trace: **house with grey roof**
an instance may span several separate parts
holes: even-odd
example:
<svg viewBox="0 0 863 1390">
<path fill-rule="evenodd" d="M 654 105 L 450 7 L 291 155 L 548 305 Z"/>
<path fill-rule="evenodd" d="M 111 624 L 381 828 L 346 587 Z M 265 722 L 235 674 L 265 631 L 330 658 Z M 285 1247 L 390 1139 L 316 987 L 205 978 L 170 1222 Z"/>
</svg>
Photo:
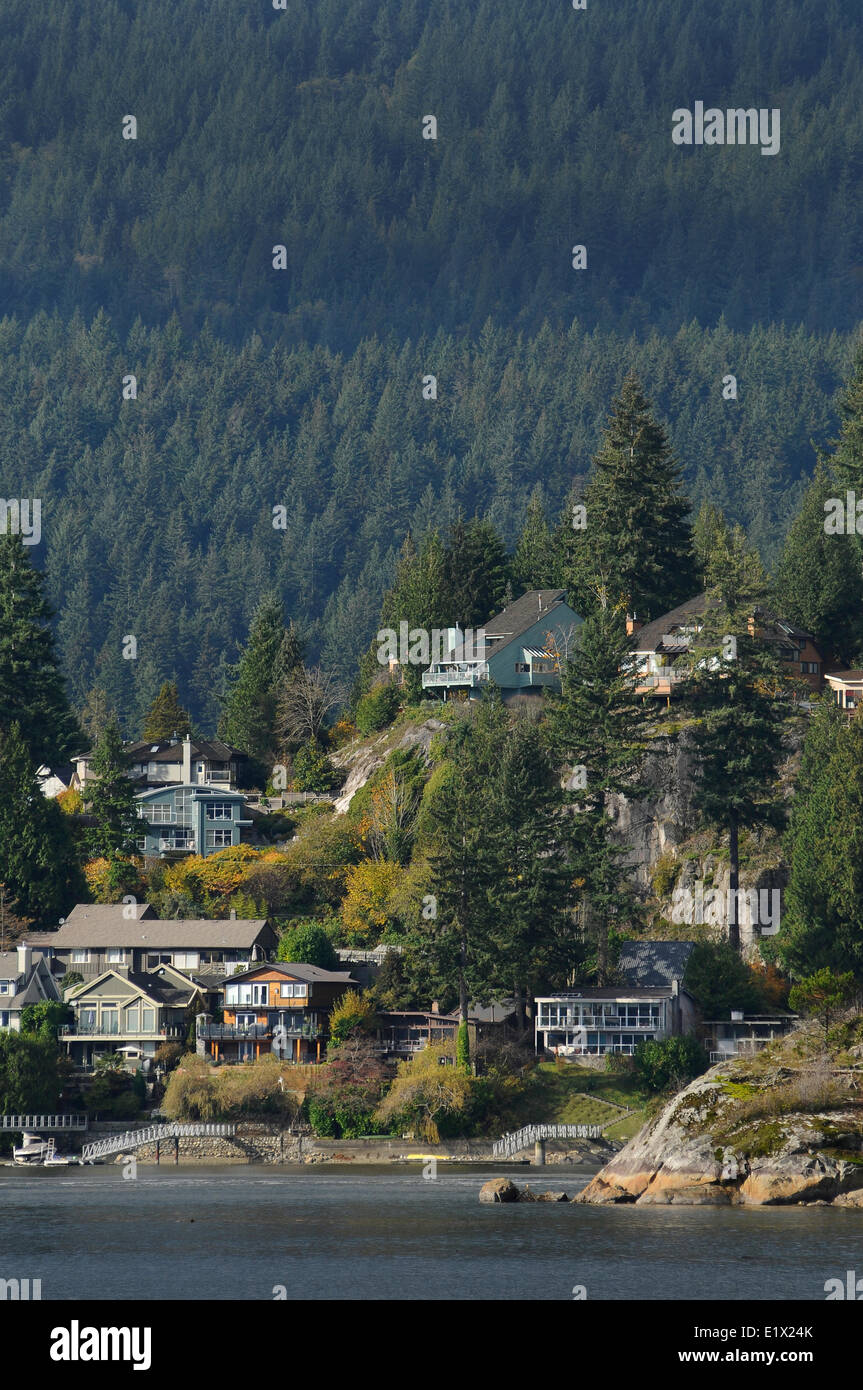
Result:
<svg viewBox="0 0 863 1390">
<path fill-rule="evenodd" d="M 0 1029 L 20 1031 L 22 1010 L 29 1005 L 59 1001 L 60 994 L 47 962 L 41 954 L 37 953 L 25 942 L 20 942 L 14 950 L 0 952 Z"/>
<path fill-rule="evenodd" d="M 617 970 L 624 981 L 631 985 L 650 987 L 670 985 L 675 979 L 682 984 L 689 959 L 695 943 L 691 941 L 626 940 L 622 943 Z"/>
<path fill-rule="evenodd" d="M 167 1042 L 184 1043 L 193 1025 L 196 1012 L 206 1007 L 207 993 L 200 984 L 168 965 L 142 972 L 130 969 L 108 969 L 66 993 L 66 1001 L 74 1012 L 74 1021 L 60 1029 L 59 1042 L 78 1069 L 91 1070 L 100 1057 L 119 1053 L 130 1068 L 148 1071 L 154 1066 L 159 1047 Z"/>
<path fill-rule="evenodd" d="M 130 778 L 144 788 L 160 787 L 172 785 L 209 785 L 221 790 L 235 790 L 244 784 L 249 760 L 246 754 L 220 741 L 175 737 L 164 740 L 141 740 L 127 743 L 124 748 Z M 70 785 L 79 789 L 93 778 L 91 766 L 94 753 L 90 751 L 76 755 Z"/>
<path fill-rule="evenodd" d="M 255 1059 L 269 1052 L 296 1063 L 321 1061 L 328 1036 L 329 1015 L 333 1006 L 348 989 L 355 989 L 358 983 L 349 971 L 332 971 L 306 963 L 271 962 L 254 966 L 224 981 L 223 1021 L 219 1023 L 202 1014 L 197 1021 L 198 1052 L 216 1061 L 232 1063 Z"/>
<path fill-rule="evenodd" d="M 544 688 L 559 689 L 561 668 L 573 649 L 576 633 L 583 620 L 567 605 L 565 591 L 558 589 L 528 591 L 487 623 L 465 647 L 457 638 L 441 660 L 434 660 L 422 677 L 423 691 L 446 698 L 465 691 L 470 698 L 477 698 L 491 682 L 500 689 L 505 700 L 518 695 L 539 696 Z"/>
<path fill-rule="evenodd" d="M 241 843 L 243 831 L 252 826 L 253 820 L 246 812 L 245 799 L 242 793 L 200 785 L 184 785 L 150 789 L 137 795 L 138 833 L 136 843 L 138 850 L 146 856 L 177 859 L 190 853 L 205 857 Z"/>
<path fill-rule="evenodd" d="M 164 920 L 156 918 L 149 904 L 77 905 L 57 931 L 34 933 L 24 939 L 48 961 L 55 977 L 76 970 L 86 980 L 98 977 L 107 970 L 124 970 L 142 974 L 165 964 L 189 975 L 226 975 L 269 957 L 277 943 L 277 936 L 266 919 L 196 919 Z"/>
</svg>

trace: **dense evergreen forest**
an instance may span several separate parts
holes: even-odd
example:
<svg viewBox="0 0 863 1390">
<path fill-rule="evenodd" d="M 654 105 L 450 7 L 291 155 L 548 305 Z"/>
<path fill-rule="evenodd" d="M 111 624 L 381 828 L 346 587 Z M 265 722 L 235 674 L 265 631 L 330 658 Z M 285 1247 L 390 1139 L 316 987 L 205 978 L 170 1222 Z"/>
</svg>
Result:
<svg viewBox="0 0 863 1390">
<path fill-rule="evenodd" d="M 632 366 L 668 428 L 693 504 L 712 499 L 774 563 L 816 458 L 836 428 L 835 401 L 860 315 L 863 70 L 858 0 L 720 0 L 696 14 L 687 0 L 625 0 L 575 13 L 565 0 L 323 0 L 278 11 L 266 0 L 46 0 L 42 7 L 6 0 L 0 25 L 0 496 L 41 498 L 43 543 L 32 553 L 46 571 L 64 668 L 75 704 L 98 682 L 133 733 L 163 680 L 173 678 L 198 724 L 215 728 L 220 685 L 262 593 L 275 588 L 315 655 L 348 678 L 368 643 L 406 531 L 446 530 L 458 514 L 488 516 L 512 549 L 537 484 L 552 521 L 589 467 L 613 393 Z M 697 101 L 782 108 L 782 152 L 767 159 L 755 148 L 682 149 L 671 144 L 671 110 Z M 588 247 L 588 269 L 571 268 L 573 243 Z M 138 636 L 138 661 L 122 660 L 124 635 Z M 438 140 L 421 138 L 425 115 L 437 116 Z M 725 374 L 738 377 L 738 399 L 722 399 Z M 437 400 L 423 398 L 423 377 L 437 377 Z M 286 246 L 286 270 L 273 269 L 273 246 Z M 127 114 L 137 117 L 137 140 L 121 136 Z M 127 376 L 136 376 L 137 399 L 122 399 Z"/>
</svg>

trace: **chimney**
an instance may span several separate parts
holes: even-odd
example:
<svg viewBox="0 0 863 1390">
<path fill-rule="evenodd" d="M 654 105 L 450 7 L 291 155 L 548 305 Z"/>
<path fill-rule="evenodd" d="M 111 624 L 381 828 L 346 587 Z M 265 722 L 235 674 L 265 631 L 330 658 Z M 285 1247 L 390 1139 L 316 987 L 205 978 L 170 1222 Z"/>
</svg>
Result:
<svg viewBox="0 0 863 1390">
<path fill-rule="evenodd" d="M 431 1004 L 431 1008 L 430 1012 L 433 1014 L 439 1014 L 439 1003 L 437 1000 L 433 1000 Z"/>
<path fill-rule="evenodd" d="M 639 620 L 633 615 L 627 615 L 626 620 L 626 634 L 631 637 L 644 626 L 643 621 Z"/>
<path fill-rule="evenodd" d="M 22 941 L 17 944 L 17 956 L 19 973 L 25 977 L 29 975 L 32 964 L 32 951 L 30 946 Z"/>
<path fill-rule="evenodd" d="M 236 909 L 231 908 L 230 913 L 230 920 L 236 920 L 237 916 Z"/>
<path fill-rule="evenodd" d="M 188 735 L 183 740 L 182 769 L 182 784 L 190 784 L 192 780 L 191 771 L 191 741 Z"/>
</svg>

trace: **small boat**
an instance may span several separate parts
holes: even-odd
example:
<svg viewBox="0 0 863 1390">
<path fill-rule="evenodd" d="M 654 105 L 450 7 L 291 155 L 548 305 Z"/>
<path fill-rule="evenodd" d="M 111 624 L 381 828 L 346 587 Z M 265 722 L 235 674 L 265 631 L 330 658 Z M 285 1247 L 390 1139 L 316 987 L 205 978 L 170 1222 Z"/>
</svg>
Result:
<svg viewBox="0 0 863 1390">
<path fill-rule="evenodd" d="M 12 1150 L 13 1162 L 20 1164 L 36 1164 L 44 1166 L 65 1166 L 78 1162 L 76 1158 L 66 1155 L 56 1154 L 56 1143 L 53 1138 L 46 1140 L 37 1134 L 25 1132 L 22 1135 L 22 1145 Z"/>
<path fill-rule="evenodd" d="M 22 1145 L 12 1149 L 13 1162 L 20 1164 L 39 1164 L 44 1162 L 48 1154 L 52 1141 L 49 1142 L 36 1133 L 24 1132 L 22 1136 Z"/>
</svg>

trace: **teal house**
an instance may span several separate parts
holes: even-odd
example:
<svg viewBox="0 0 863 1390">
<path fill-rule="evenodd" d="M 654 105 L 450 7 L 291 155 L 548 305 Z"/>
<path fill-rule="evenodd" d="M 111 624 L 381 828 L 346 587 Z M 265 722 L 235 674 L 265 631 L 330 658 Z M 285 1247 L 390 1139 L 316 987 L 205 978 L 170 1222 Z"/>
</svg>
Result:
<svg viewBox="0 0 863 1390">
<path fill-rule="evenodd" d="M 245 818 L 245 803 L 243 795 L 220 787 L 195 784 L 183 784 L 142 792 L 137 797 L 140 831 L 136 846 L 140 851 L 149 856 L 170 857 L 191 853 L 206 856 L 241 842 L 241 829 L 252 824 L 251 819 Z"/>
<path fill-rule="evenodd" d="M 422 677 L 423 688 L 429 695 L 439 694 L 445 699 L 464 691 L 471 698 L 477 698 L 492 682 L 500 689 L 505 700 L 517 695 L 541 695 L 543 688 L 560 689 L 560 669 L 572 652 L 576 634 L 583 619 L 568 606 L 563 589 L 528 591 L 472 635 L 456 633 L 457 641 L 441 660 L 434 660 Z"/>
</svg>

